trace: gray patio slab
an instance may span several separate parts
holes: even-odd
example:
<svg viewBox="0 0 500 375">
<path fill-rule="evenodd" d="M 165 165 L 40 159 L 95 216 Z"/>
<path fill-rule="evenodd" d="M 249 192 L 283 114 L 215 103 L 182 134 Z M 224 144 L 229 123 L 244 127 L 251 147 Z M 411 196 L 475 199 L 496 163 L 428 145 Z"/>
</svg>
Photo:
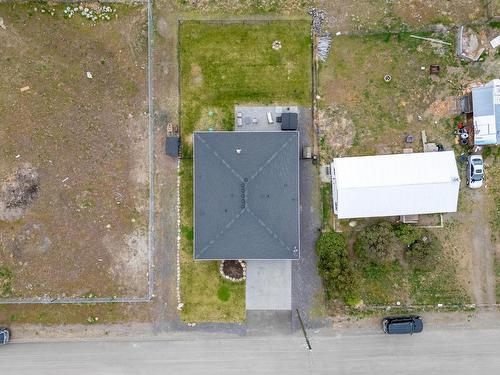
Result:
<svg viewBox="0 0 500 375">
<path fill-rule="evenodd" d="M 291 310 L 291 260 L 249 260 L 247 263 L 246 298 L 246 310 Z"/>
<path fill-rule="evenodd" d="M 278 116 L 280 116 L 285 112 L 289 112 L 298 113 L 300 109 L 296 106 L 243 106 L 237 105 L 235 108 L 235 131 L 281 131 L 281 124 L 276 121 Z M 271 115 L 272 123 L 269 123 L 267 113 Z M 238 113 L 241 117 L 239 123 L 238 119 Z M 300 115 L 299 117 L 299 123 L 300 121 Z"/>
</svg>

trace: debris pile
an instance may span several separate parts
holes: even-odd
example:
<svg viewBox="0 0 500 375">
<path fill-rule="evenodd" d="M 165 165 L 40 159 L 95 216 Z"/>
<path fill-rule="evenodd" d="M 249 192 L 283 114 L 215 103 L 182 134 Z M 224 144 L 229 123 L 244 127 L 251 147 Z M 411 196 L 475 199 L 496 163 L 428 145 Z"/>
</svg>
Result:
<svg viewBox="0 0 500 375">
<path fill-rule="evenodd" d="M 456 47 L 457 56 L 463 60 L 470 61 L 478 61 L 485 49 L 482 45 L 481 39 L 478 35 L 473 29 L 469 28 L 465 28 L 462 25 L 459 29 L 457 36 L 457 49 Z"/>
<path fill-rule="evenodd" d="M 39 186 L 40 182 L 38 173 L 34 167 L 27 163 L 24 163 L 20 168 L 4 178 L 1 186 L 0 187 L 0 220 L 13 221 L 20 219 L 24 214 L 26 210 L 38 196 L 39 192 Z"/>
<path fill-rule="evenodd" d="M 325 12 L 313 7 L 309 9 L 308 13 L 312 18 L 312 29 L 311 31 L 313 36 L 315 35 L 318 37 L 317 42 L 317 47 L 316 52 L 317 58 L 321 61 L 325 62 L 326 61 L 330 51 L 332 39 L 330 33 L 323 31 L 325 22 Z"/>
<path fill-rule="evenodd" d="M 309 9 L 308 14 L 311 15 L 312 19 L 312 32 L 318 34 L 316 35 L 321 35 L 323 29 L 325 18 L 325 12 L 316 8 L 313 7 Z"/>
<path fill-rule="evenodd" d="M 317 56 L 320 60 L 324 62 L 326 61 L 330 51 L 332 39 L 331 34 L 327 33 L 318 38 L 317 51 Z"/>
</svg>

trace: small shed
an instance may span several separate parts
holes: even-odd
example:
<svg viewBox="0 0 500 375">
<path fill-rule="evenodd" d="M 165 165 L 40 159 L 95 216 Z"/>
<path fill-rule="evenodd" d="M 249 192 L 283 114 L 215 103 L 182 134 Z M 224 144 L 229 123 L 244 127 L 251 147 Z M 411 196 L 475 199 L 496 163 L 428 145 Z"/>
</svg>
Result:
<svg viewBox="0 0 500 375">
<path fill-rule="evenodd" d="M 166 154 L 173 157 L 179 157 L 180 144 L 180 140 L 179 136 L 167 136 L 165 146 Z"/>
<path fill-rule="evenodd" d="M 331 165 L 333 204 L 334 212 L 339 219 L 354 218 L 396 216 L 452 212 L 456 213 L 460 180 L 453 150 L 452 151 L 434 152 L 399 154 L 355 157 L 335 158 Z"/>
<path fill-rule="evenodd" d="M 298 129 L 298 115 L 297 113 L 289 112 L 285 112 L 281 114 L 282 119 L 281 122 L 281 130 L 286 130 L 286 131 L 290 130 L 295 131 Z"/>
<path fill-rule="evenodd" d="M 476 87 L 472 89 L 472 103 L 473 113 L 474 135 L 474 143 L 477 145 L 498 145 L 500 142 L 500 79 L 494 79 L 485 85 L 480 87 Z"/>
</svg>

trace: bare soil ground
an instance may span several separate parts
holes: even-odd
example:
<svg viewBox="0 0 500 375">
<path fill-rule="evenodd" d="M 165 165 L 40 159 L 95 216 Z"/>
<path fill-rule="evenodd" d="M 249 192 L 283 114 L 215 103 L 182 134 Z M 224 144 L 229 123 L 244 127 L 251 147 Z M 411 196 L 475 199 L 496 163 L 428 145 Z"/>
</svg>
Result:
<svg viewBox="0 0 500 375">
<path fill-rule="evenodd" d="M 439 0 L 431 2 L 424 0 L 358 0 L 354 1 L 334 0 L 220 0 L 216 2 L 208 0 L 176 1 L 164 1 L 173 4 L 179 13 L 183 12 L 210 17 L 217 15 L 228 16 L 232 15 L 255 14 L 259 15 L 270 13 L 277 15 L 289 16 L 304 15 L 311 6 L 324 10 L 327 14 L 326 20 L 328 25 L 332 30 L 345 32 L 360 31 L 379 31 L 404 27 L 416 28 L 432 24 L 457 24 L 469 22 L 486 17 L 486 12 L 481 0 Z"/>
<path fill-rule="evenodd" d="M 339 0 L 319 0 L 316 5 L 327 12 L 328 16 L 327 20 L 331 28 L 336 31 L 379 31 L 387 29 L 398 29 L 402 27 L 417 28 L 432 24 L 456 24 L 473 21 L 485 17 L 485 10 L 480 0 L 458 0 L 454 1 L 440 0 L 431 2 L 424 0 L 396 0 L 392 1 L 378 0 L 343 1 Z"/>
<path fill-rule="evenodd" d="M 4 213 L 0 218 L 0 264 L 12 271 L 11 290 L 2 296 L 22 297 L 49 296 L 144 296 L 147 290 L 147 177 L 146 66 L 145 7 L 118 7 L 118 19 L 93 25 L 81 18 L 63 19 L 63 6 L 57 6 L 54 17 L 34 10 L 36 4 L 15 6 L 2 4 L 0 10 L 6 29 L 0 29 L 1 61 L 0 94 L 0 177 L 3 184 Z"/>
</svg>

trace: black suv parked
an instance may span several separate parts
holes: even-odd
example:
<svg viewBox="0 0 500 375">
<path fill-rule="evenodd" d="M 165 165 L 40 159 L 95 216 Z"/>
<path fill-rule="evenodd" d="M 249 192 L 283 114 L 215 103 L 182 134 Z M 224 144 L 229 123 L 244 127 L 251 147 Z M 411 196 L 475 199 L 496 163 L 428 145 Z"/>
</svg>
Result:
<svg viewBox="0 0 500 375">
<path fill-rule="evenodd" d="M 402 317 L 387 317 L 382 320 L 382 327 L 384 332 L 388 334 L 410 334 L 422 332 L 423 328 L 423 322 L 419 316 L 404 316 Z"/>
</svg>

